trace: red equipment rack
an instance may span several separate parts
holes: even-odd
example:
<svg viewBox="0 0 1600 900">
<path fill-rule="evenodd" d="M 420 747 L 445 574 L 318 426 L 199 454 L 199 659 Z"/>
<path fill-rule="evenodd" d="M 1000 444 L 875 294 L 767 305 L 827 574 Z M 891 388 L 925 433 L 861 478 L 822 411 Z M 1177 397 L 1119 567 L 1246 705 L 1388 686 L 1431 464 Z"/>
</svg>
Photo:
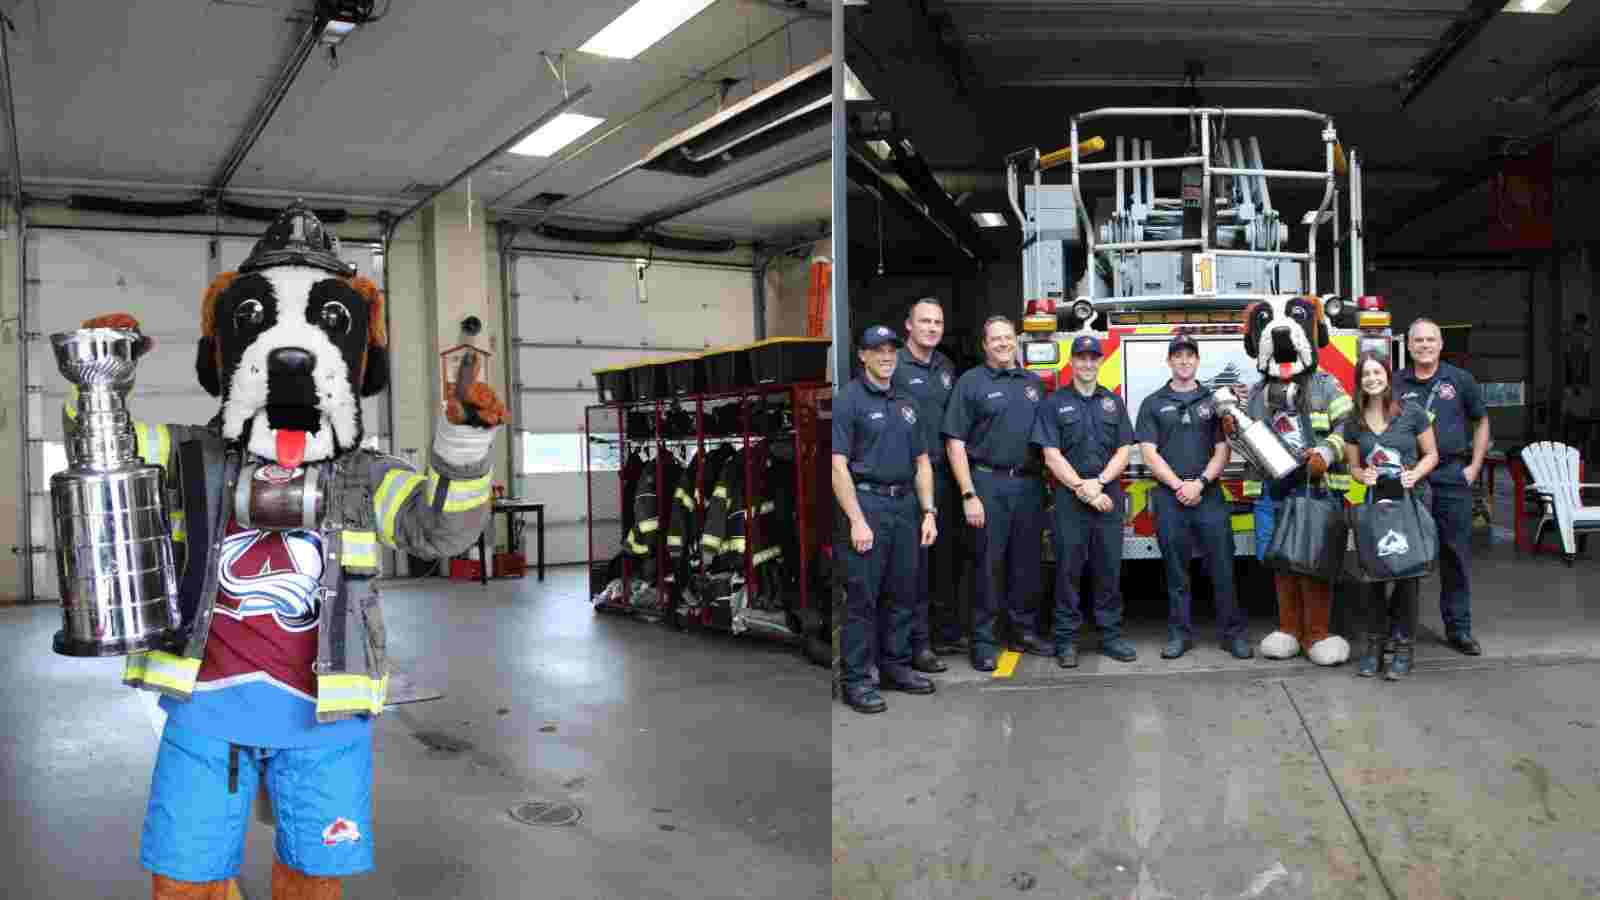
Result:
<svg viewBox="0 0 1600 900">
<path fill-rule="evenodd" d="M 596 610 L 658 617 L 678 627 L 689 625 L 712 627 L 710 607 L 703 608 L 699 621 L 679 621 L 677 592 L 669 589 L 670 553 L 655 553 L 653 571 L 639 571 L 640 561 L 621 551 L 629 497 L 621 485 L 631 449 L 652 446 L 657 490 L 665 476 L 665 457 L 670 447 L 681 447 L 703 456 L 708 447 L 730 442 L 745 451 L 758 442 L 793 439 L 798 540 L 798 593 L 787 620 L 794 639 L 802 641 L 818 620 L 811 583 L 813 563 L 831 537 L 832 526 L 826 513 L 831 493 L 826 474 L 831 452 L 831 385 L 823 381 L 760 385 L 733 391 L 708 392 L 586 406 L 584 423 L 591 599 L 599 596 L 616 575 L 610 561 L 620 556 L 621 601 L 596 603 Z M 735 400 L 740 406 L 740 433 L 714 437 L 706 434 L 706 406 Z M 752 427 L 751 407 L 769 408 L 774 397 L 786 403 L 794 427 L 773 432 Z M 664 438 L 666 416 L 673 407 L 686 408 L 692 403 L 694 415 L 693 437 Z M 760 498 L 753 489 L 753 455 L 745 453 L 745 500 L 746 527 L 753 530 Z M 653 579 L 658 598 L 656 606 L 642 608 L 632 605 L 634 579 Z M 754 597 L 757 587 L 753 540 L 747 540 L 744 553 L 746 597 Z M 628 413 L 646 413 L 651 425 L 648 439 L 629 437 Z M 706 492 L 702 471 L 695 470 L 696 524 L 704 522 Z M 703 564 L 699 546 L 685 546 L 690 577 L 701 572 Z M 598 448 L 615 447 L 616 466 L 597 466 Z"/>
</svg>

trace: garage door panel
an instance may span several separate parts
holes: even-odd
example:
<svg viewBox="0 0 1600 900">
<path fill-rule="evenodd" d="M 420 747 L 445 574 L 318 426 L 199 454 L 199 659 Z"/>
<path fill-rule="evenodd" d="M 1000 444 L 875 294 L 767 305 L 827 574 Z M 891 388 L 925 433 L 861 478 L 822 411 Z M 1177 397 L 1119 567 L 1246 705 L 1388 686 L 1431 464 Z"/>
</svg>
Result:
<svg viewBox="0 0 1600 900">
<path fill-rule="evenodd" d="M 581 385 L 592 392 L 595 382 L 592 374 L 595 369 L 612 367 L 678 354 L 660 349 L 614 350 L 583 348 L 519 347 L 519 378 L 524 386 L 571 388 Z"/>
<path fill-rule="evenodd" d="M 33 252 L 32 273 L 40 281 L 36 288 L 47 301 L 35 307 L 44 331 L 77 327 L 83 318 L 103 313 L 131 312 L 152 330 L 167 330 L 187 324 L 191 329 L 199 320 L 198 306 L 205 287 L 205 241 L 194 237 L 95 232 L 39 231 L 30 248 Z"/>
<path fill-rule="evenodd" d="M 573 342 L 579 338 L 592 343 L 637 344 L 651 334 L 641 317 L 633 271 L 631 265 L 602 261 L 522 257 L 518 260 L 519 326 L 525 339 L 554 342 Z"/>
<path fill-rule="evenodd" d="M 583 432 L 585 422 L 585 412 L 581 404 L 592 404 L 596 402 L 592 391 L 576 395 L 580 402 L 574 403 L 574 394 L 523 393 L 519 399 L 518 420 L 520 428 L 529 432 L 550 434 Z"/>
</svg>

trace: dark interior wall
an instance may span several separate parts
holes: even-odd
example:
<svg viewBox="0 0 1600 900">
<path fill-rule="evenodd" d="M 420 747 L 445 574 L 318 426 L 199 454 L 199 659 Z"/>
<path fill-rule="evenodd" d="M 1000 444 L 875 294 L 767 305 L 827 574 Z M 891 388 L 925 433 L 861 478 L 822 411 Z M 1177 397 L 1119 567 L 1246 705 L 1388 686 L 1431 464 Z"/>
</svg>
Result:
<svg viewBox="0 0 1600 900">
<path fill-rule="evenodd" d="M 965 274 L 896 274 L 886 268 L 885 276 L 876 276 L 876 258 L 869 263 L 864 257 L 852 256 L 852 266 L 862 266 L 866 272 L 852 273 L 850 289 L 851 328 L 854 335 L 870 324 L 884 324 L 904 334 L 907 309 L 918 297 L 931 296 L 940 300 L 946 311 L 945 341 L 940 347 L 961 369 L 977 364 L 981 358 L 979 327 L 990 315 L 1009 315 L 1015 322 L 1021 318 L 1021 262 L 991 264 L 982 270 Z"/>
</svg>

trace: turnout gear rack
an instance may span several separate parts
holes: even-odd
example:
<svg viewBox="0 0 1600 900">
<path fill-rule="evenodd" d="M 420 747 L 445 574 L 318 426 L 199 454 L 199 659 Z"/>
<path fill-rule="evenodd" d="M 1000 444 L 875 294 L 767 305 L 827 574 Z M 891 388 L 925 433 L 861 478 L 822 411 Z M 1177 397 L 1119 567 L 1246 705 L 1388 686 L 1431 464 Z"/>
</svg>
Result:
<svg viewBox="0 0 1600 900">
<path fill-rule="evenodd" d="M 685 629 L 696 628 L 762 635 L 786 642 L 821 641 L 828 578 L 827 561 L 832 385 L 806 380 L 586 406 L 584 422 L 591 596 L 597 611 L 627 614 Z"/>
</svg>

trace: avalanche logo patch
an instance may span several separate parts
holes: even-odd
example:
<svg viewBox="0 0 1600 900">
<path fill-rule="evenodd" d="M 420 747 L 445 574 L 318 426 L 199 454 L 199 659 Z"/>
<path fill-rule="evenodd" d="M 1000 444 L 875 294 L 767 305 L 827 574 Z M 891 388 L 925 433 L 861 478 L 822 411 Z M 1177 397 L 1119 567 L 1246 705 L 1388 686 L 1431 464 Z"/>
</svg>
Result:
<svg viewBox="0 0 1600 900">
<path fill-rule="evenodd" d="M 1198 406 L 1197 411 L 1199 418 L 1203 421 L 1210 420 L 1214 412 L 1210 404 Z"/>
<path fill-rule="evenodd" d="M 1024 390 L 1024 393 L 1028 400 L 1032 402 L 1037 402 L 1040 396 L 1037 388 L 1032 385 L 1027 385 Z"/>
<path fill-rule="evenodd" d="M 357 826 L 352 822 L 342 817 L 338 817 L 322 831 L 322 838 L 324 846 L 333 846 L 340 843 L 355 843 L 361 841 L 361 835 Z"/>
<path fill-rule="evenodd" d="M 923 384 L 925 383 L 924 379 L 917 377 L 909 380 L 908 385 L 913 386 Z"/>
<path fill-rule="evenodd" d="M 1104 397 L 1102 400 L 1102 409 L 1108 413 L 1114 413 L 1116 410 L 1116 405 L 1114 400 L 1110 397 Z"/>
<path fill-rule="evenodd" d="M 1455 399 L 1456 391 L 1452 383 L 1446 382 L 1441 385 L 1439 392 L 1440 399 L 1449 400 Z"/>
<path fill-rule="evenodd" d="M 949 389 L 952 387 L 953 382 L 953 378 L 950 372 L 943 372 L 941 375 L 941 380 L 944 388 Z"/>
<path fill-rule="evenodd" d="M 915 425 L 917 420 L 916 414 L 913 408 L 909 406 L 903 406 L 901 409 L 902 417 L 910 424 Z"/>
<path fill-rule="evenodd" d="M 260 467 L 254 474 L 254 480 L 276 485 L 283 485 L 292 482 L 299 470 L 286 468 L 274 463 L 269 463 Z"/>
<path fill-rule="evenodd" d="M 1380 540 L 1377 546 L 1379 558 L 1405 554 L 1409 552 L 1409 544 L 1405 536 L 1394 530 L 1390 530 Z"/>
<path fill-rule="evenodd" d="M 246 530 L 227 537 L 223 543 L 219 587 L 215 610 L 240 622 L 253 617 L 271 616 L 279 627 L 289 632 L 306 632 L 316 627 L 319 612 L 318 587 L 323 570 L 322 543 L 319 533 L 309 530 L 277 531 Z"/>
</svg>

